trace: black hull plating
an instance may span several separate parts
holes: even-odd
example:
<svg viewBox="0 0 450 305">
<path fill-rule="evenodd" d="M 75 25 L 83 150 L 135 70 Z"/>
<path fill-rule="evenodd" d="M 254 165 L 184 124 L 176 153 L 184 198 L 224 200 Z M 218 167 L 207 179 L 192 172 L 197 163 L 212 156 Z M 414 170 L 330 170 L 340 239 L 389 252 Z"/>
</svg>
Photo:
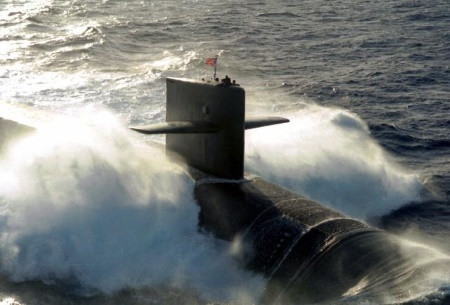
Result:
<svg viewBox="0 0 450 305">
<path fill-rule="evenodd" d="M 258 178 L 252 178 L 235 182 L 205 178 L 196 181 L 195 196 L 201 208 L 199 223 L 201 227 L 215 234 L 218 238 L 241 242 L 242 248 L 238 255 L 247 268 L 264 274 L 269 280 L 262 303 L 269 304 L 278 304 L 312 302 L 320 302 L 336 298 L 344 294 L 357 284 L 369 273 L 371 268 L 379 268 L 387 261 L 392 259 L 392 253 L 398 253 L 397 247 L 388 234 L 372 228 L 361 222 L 347 217 L 333 210 Z"/>
</svg>

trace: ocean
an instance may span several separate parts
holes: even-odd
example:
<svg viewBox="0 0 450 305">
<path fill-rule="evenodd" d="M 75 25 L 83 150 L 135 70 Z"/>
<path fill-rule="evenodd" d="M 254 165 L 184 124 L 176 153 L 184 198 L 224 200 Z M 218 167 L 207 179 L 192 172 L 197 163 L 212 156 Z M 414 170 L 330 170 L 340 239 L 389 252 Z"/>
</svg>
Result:
<svg viewBox="0 0 450 305">
<path fill-rule="evenodd" d="M 196 228 L 199 209 L 192 195 L 193 183 L 177 165 L 167 160 L 161 147 L 165 136 L 147 136 L 134 133 L 127 126 L 165 121 L 165 81 L 166 77 L 211 78 L 214 70 L 205 63 L 206 58 L 218 56 L 217 77 L 228 75 L 246 90 L 247 114 L 287 116 L 291 123 L 246 132 L 245 170 L 395 235 L 413 257 L 417 252 L 417 265 L 406 267 L 396 279 L 380 273 L 380 287 L 356 287 L 331 304 L 450 304 L 450 2 L 446 0 L 325 1 L 255 0 L 250 1 L 182 0 L 153 1 L 149 0 L 0 0 L 0 104 L 20 109 L 45 124 L 35 133 L 8 146 L 0 155 L 0 304 L 259 304 L 267 279 L 240 266 L 233 258 L 233 245 Z M 413 283 L 402 280 L 412 273 L 421 273 Z M 385 288 L 388 284 L 396 287 L 395 293 Z"/>
</svg>

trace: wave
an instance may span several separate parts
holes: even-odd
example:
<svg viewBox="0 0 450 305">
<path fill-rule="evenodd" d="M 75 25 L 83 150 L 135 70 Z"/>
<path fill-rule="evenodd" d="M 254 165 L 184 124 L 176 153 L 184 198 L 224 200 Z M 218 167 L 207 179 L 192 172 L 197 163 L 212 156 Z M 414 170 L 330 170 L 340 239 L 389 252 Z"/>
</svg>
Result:
<svg viewBox="0 0 450 305">
<path fill-rule="evenodd" d="M 169 162 L 161 151 L 144 143 L 128 131 L 110 114 L 98 108 L 89 107 L 83 110 L 77 109 L 79 119 L 66 118 L 48 123 L 34 134 L 10 147 L 8 155 L 0 160 L 0 240 L 1 272 L 14 282 L 39 281 L 53 285 L 63 283 L 71 292 L 86 295 L 101 293 L 111 294 L 124 289 L 165 286 L 198 291 L 204 297 L 214 300 L 225 300 L 243 296 L 256 297 L 262 286 L 262 280 L 240 269 L 231 257 L 228 244 L 214 239 L 197 231 L 198 208 L 192 196 L 193 182 L 177 167 Z"/>
<path fill-rule="evenodd" d="M 166 50 L 164 51 L 148 63 L 143 65 L 154 71 L 162 72 L 165 71 L 177 71 L 178 73 L 181 71 L 186 71 L 189 66 L 194 62 L 198 61 L 199 59 L 198 53 L 195 51 L 181 52 L 181 54 L 177 54 L 178 52 L 174 52 Z"/>
<path fill-rule="evenodd" d="M 344 110 L 311 105 L 297 112 L 285 115 L 292 121 L 289 123 L 261 130 L 247 131 L 246 156 L 247 169 L 255 172 L 272 181 L 354 217 L 366 219 L 383 215 L 396 208 L 420 198 L 420 193 L 423 188 L 417 175 L 403 169 L 391 159 L 371 136 L 365 123 L 355 115 Z"/>
<path fill-rule="evenodd" d="M 299 15 L 289 12 L 270 12 L 268 13 L 260 13 L 256 15 L 259 17 L 286 17 L 295 18 L 299 17 Z"/>
<path fill-rule="evenodd" d="M 393 211 L 391 213 L 380 218 L 379 223 L 381 227 L 387 230 L 392 231 L 407 238 L 430 244 L 434 247 L 450 254 L 449 233 L 450 235 L 450 206 L 449 202 L 434 200 L 429 200 L 424 202 L 409 204 Z"/>
</svg>

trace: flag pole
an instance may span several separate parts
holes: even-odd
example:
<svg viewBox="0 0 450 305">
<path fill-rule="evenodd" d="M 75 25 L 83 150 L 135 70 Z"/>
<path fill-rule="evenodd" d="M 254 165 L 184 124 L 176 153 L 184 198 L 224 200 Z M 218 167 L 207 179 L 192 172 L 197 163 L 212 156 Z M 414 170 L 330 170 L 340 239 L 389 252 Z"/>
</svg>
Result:
<svg viewBox="0 0 450 305">
<path fill-rule="evenodd" d="M 214 56 L 216 57 L 208 58 L 206 60 L 206 64 L 212 67 L 214 67 L 214 74 L 213 78 L 214 80 L 216 79 L 217 71 L 217 63 L 218 57 L 219 55 Z"/>
<path fill-rule="evenodd" d="M 216 79 L 217 65 L 218 56 L 216 55 L 215 59 L 214 72 L 214 78 L 213 76 L 214 80 Z"/>
</svg>

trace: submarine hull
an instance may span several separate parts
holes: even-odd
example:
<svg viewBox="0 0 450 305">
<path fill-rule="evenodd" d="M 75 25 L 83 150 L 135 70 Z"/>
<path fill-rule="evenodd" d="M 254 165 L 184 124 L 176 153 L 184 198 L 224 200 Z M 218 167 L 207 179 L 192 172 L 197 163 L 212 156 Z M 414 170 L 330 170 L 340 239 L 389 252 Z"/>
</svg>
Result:
<svg viewBox="0 0 450 305">
<path fill-rule="evenodd" d="M 214 233 L 217 238 L 239 243 L 240 251 L 235 255 L 246 268 L 264 275 L 268 280 L 262 304 L 316 303 L 338 298 L 348 292 L 370 274 L 371 269 L 379 268 L 392 260 L 393 253 L 398 253 L 397 246 L 389 234 L 370 227 L 361 222 L 347 217 L 315 202 L 257 177 L 250 177 L 239 181 L 208 178 L 197 179 L 195 190 L 195 198 L 200 206 L 199 225 L 205 230 Z"/>
</svg>

